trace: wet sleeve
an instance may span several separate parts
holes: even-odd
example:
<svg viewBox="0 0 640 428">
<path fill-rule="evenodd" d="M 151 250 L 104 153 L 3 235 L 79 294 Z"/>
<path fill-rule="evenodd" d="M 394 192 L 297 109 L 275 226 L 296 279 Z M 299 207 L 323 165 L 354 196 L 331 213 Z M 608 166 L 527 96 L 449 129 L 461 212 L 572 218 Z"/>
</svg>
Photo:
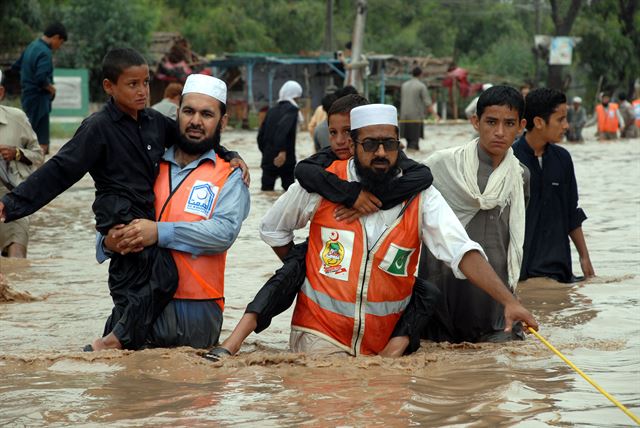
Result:
<svg viewBox="0 0 640 428">
<path fill-rule="evenodd" d="M 97 133 L 94 126 L 88 125 L 85 121 L 76 132 L 73 138 L 60 149 L 58 153 L 33 173 L 21 184 L 2 198 L 7 214 L 7 221 L 18 219 L 34 213 L 78 181 L 88 172 L 101 156 L 102 150 L 101 138 Z"/>
<path fill-rule="evenodd" d="M 404 152 L 399 151 L 398 166 L 403 172 L 402 176 L 397 177 L 392 180 L 386 185 L 381 187 L 374 192 L 383 204 L 381 209 L 386 210 L 405 201 L 431 186 L 433 179 L 430 169 L 425 165 L 408 158 Z"/>
<path fill-rule="evenodd" d="M 352 207 L 359 195 L 362 189 L 362 185 L 358 182 L 351 182 L 343 180 L 325 169 L 338 159 L 329 147 L 322 150 L 308 158 L 298 163 L 295 169 L 295 177 L 303 188 L 310 193 L 317 193 L 329 201 L 349 207 Z"/>
<path fill-rule="evenodd" d="M 578 205 L 578 192 L 573 163 L 569 154 L 567 154 L 569 162 L 568 163 L 567 173 L 570 182 L 568 200 L 568 220 L 569 232 L 570 232 L 581 226 L 584 221 L 587 217 L 583 210 Z"/>
</svg>

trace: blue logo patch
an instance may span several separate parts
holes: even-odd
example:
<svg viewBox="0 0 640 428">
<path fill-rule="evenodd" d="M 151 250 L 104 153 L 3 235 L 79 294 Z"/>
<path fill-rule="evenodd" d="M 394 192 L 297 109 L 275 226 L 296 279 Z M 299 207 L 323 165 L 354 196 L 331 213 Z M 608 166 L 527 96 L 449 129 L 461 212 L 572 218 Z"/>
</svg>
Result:
<svg viewBox="0 0 640 428">
<path fill-rule="evenodd" d="M 212 211 L 214 202 L 218 192 L 219 188 L 208 182 L 197 180 L 193 186 L 189 195 L 184 211 L 190 213 L 206 218 L 210 218 Z"/>
</svg>

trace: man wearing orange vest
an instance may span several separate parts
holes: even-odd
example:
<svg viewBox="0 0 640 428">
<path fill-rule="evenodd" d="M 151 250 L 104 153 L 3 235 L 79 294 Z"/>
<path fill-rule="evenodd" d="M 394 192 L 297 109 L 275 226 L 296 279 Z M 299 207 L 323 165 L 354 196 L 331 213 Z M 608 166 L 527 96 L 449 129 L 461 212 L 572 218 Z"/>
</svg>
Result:
<svg viewBox="0 0 640 428">
<path fill-rule="evenodd" d="M 610 96 L 607 94 L 602 94 L 602 103 L 596 106 L 597 127 L 598 137 L 599 140 L 613 140 L 618 138 L 617 131 L 624 122 L 619 112 L 617 103 L 610 102 Z"/>
<path fill-rule="evenodd" d="M 190 346 L 196 348 L 207 348 L 217 344 L 222 324 L 222 312 L 224 308 L 224 279 L 226 251 L 234 242 L 249 211 L 250 201 L 247 186 L 243 184 L 241 171 L 233 169 L 231 165 L 215 154 L 220 145 L 220 134 L 227 124 L 226 105 L 226 83 L 212 76 L 196 74 L 188 76 L 183 90 L 177 118 L 181 138 L 164 154 L 154 188 L 156 221 L 136 220 L 129 225 L 112 229 L 103 243 L 107 250 L 121 252 L 137 251 L 152 244 L 171 249 L 179 273 L 179 284 L 173 299 L 157 319 L 147 340 L 148 346 L 162 347 L 177 346 Z"/>
<path fill-rule="evenodd" d="M 395 337 L 390 340 L 396 323 L 407 306 L 411 297 L 421 244 L 425 243 L 435 256 L 451 266 L 456 276 L 468 279 L 504 305 L 507 327 L 518 319 L 537 329 L 536 320 L 510 293 L 487 262 L 481 247 L 469 238 L 456 216 L 435 188 L 430 187 L 400 205 L 368 214 L 351 223 L 336 220 L 335 211 L 339 206 L 316 194 L 309 193 L 295 182 L 264 216 L 260 228 L 261 237 L 282 258 L 293 245 L 294 230 L 304 227 L 310 222 L 305 281 L 299 294 L 293 316 L 290 343 L 292 351 L 328 354 L 343 353 L 350 355 L 374 355 L 396 342 L 401 350 L 406 346 L 406 337 Z M 327 170 L 344 179 L 361 182 L 366 189 L 373 189 L 386 183 L 398 174 L 397 161 L 399 148 L 397 110 L 390 105 L 372 104 L 354 108 L 350 114 L 352 139 L 355 145 L 355 157 L 345 161 L 335 161 Z"/>
</svg>

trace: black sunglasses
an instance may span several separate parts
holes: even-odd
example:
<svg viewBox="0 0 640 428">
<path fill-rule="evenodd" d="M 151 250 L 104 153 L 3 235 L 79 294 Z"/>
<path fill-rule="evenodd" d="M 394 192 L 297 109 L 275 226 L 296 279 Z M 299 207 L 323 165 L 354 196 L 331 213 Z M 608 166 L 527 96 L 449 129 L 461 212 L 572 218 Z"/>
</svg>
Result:
<svg viewBox="0 0 640 428">
<path fill-rule="evenodd" d="M 363 141 L 354 141 L 357 143 L 361 144 L 364 151 L 367 152 L 376 152 L 381 144 L 385 151 L 397 151 L 400 145 L 400 141 L 395 139 L 366 139 Z"/>
</svg>

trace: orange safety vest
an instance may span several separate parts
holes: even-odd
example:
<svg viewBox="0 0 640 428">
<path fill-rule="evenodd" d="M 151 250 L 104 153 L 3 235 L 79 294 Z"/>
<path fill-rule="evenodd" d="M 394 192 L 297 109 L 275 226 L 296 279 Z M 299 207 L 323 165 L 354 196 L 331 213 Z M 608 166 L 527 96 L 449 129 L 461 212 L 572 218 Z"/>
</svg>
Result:
<svg viewBox="0 0 640 428">
<path fill-rule="evenodd" d="M 638 128 L 640 128 L 640 99 L 637 99 L 632 102 L 632 103 L 634 110 L 635 119 L 635 123 Z"/>
<path fill-rule="evenodd" d="M 185 221 L 189 222 L 209 219 L 213 214 L 217 198 L 232 170 L 227 162 L 218 157 L 215 163 L 207 159 L 187 175 L 187 177 L 171 192 L 171 175 L 170 164 L 164 161 L 160 163 L 159 173 L 154 186 L 155 200 L 156 221 L 172 222 Z M 224 310 L 224 279 L 226 252 L 210 255 L 195 256 L 181 251 L 171 250 L 177 269 L 179 277 L 178 288 L 173 297 L 179 299 L 202 300 L 216 299 L 219 306 Z"/>
<path fill-rule="evenodd" d="M 364 222 L 357 221 L 350 224 L 336 221 L 334 217 L 335 203 L 322 199 L 311 220 L 308 249 L 306 257 L 306 278 L 298 297 L 292 320 L 292 329 L 310 332 L 327 340 L 353 355 L 364 354 L 377 354 L 385 347 L 397 322 L 410 300 L 414 283 L 414 277 L 419 257 L 421 241 L 421 197 L 417 196 L 409 202 L 403 213 L 382 235 L 369 252 Z M 347 180 L 348 161 L 336 161 L 327 170 Z"/>
<path fill-rule="evenodd" d="M 598 127 L 599 132 L 615 133 L 618 131 L 619 125 L 617 114 L 618 104 L 610 102 L 608 106 L 608 112 L 602 104 L 597 105 L 596 108 Z"/>
</svg>

